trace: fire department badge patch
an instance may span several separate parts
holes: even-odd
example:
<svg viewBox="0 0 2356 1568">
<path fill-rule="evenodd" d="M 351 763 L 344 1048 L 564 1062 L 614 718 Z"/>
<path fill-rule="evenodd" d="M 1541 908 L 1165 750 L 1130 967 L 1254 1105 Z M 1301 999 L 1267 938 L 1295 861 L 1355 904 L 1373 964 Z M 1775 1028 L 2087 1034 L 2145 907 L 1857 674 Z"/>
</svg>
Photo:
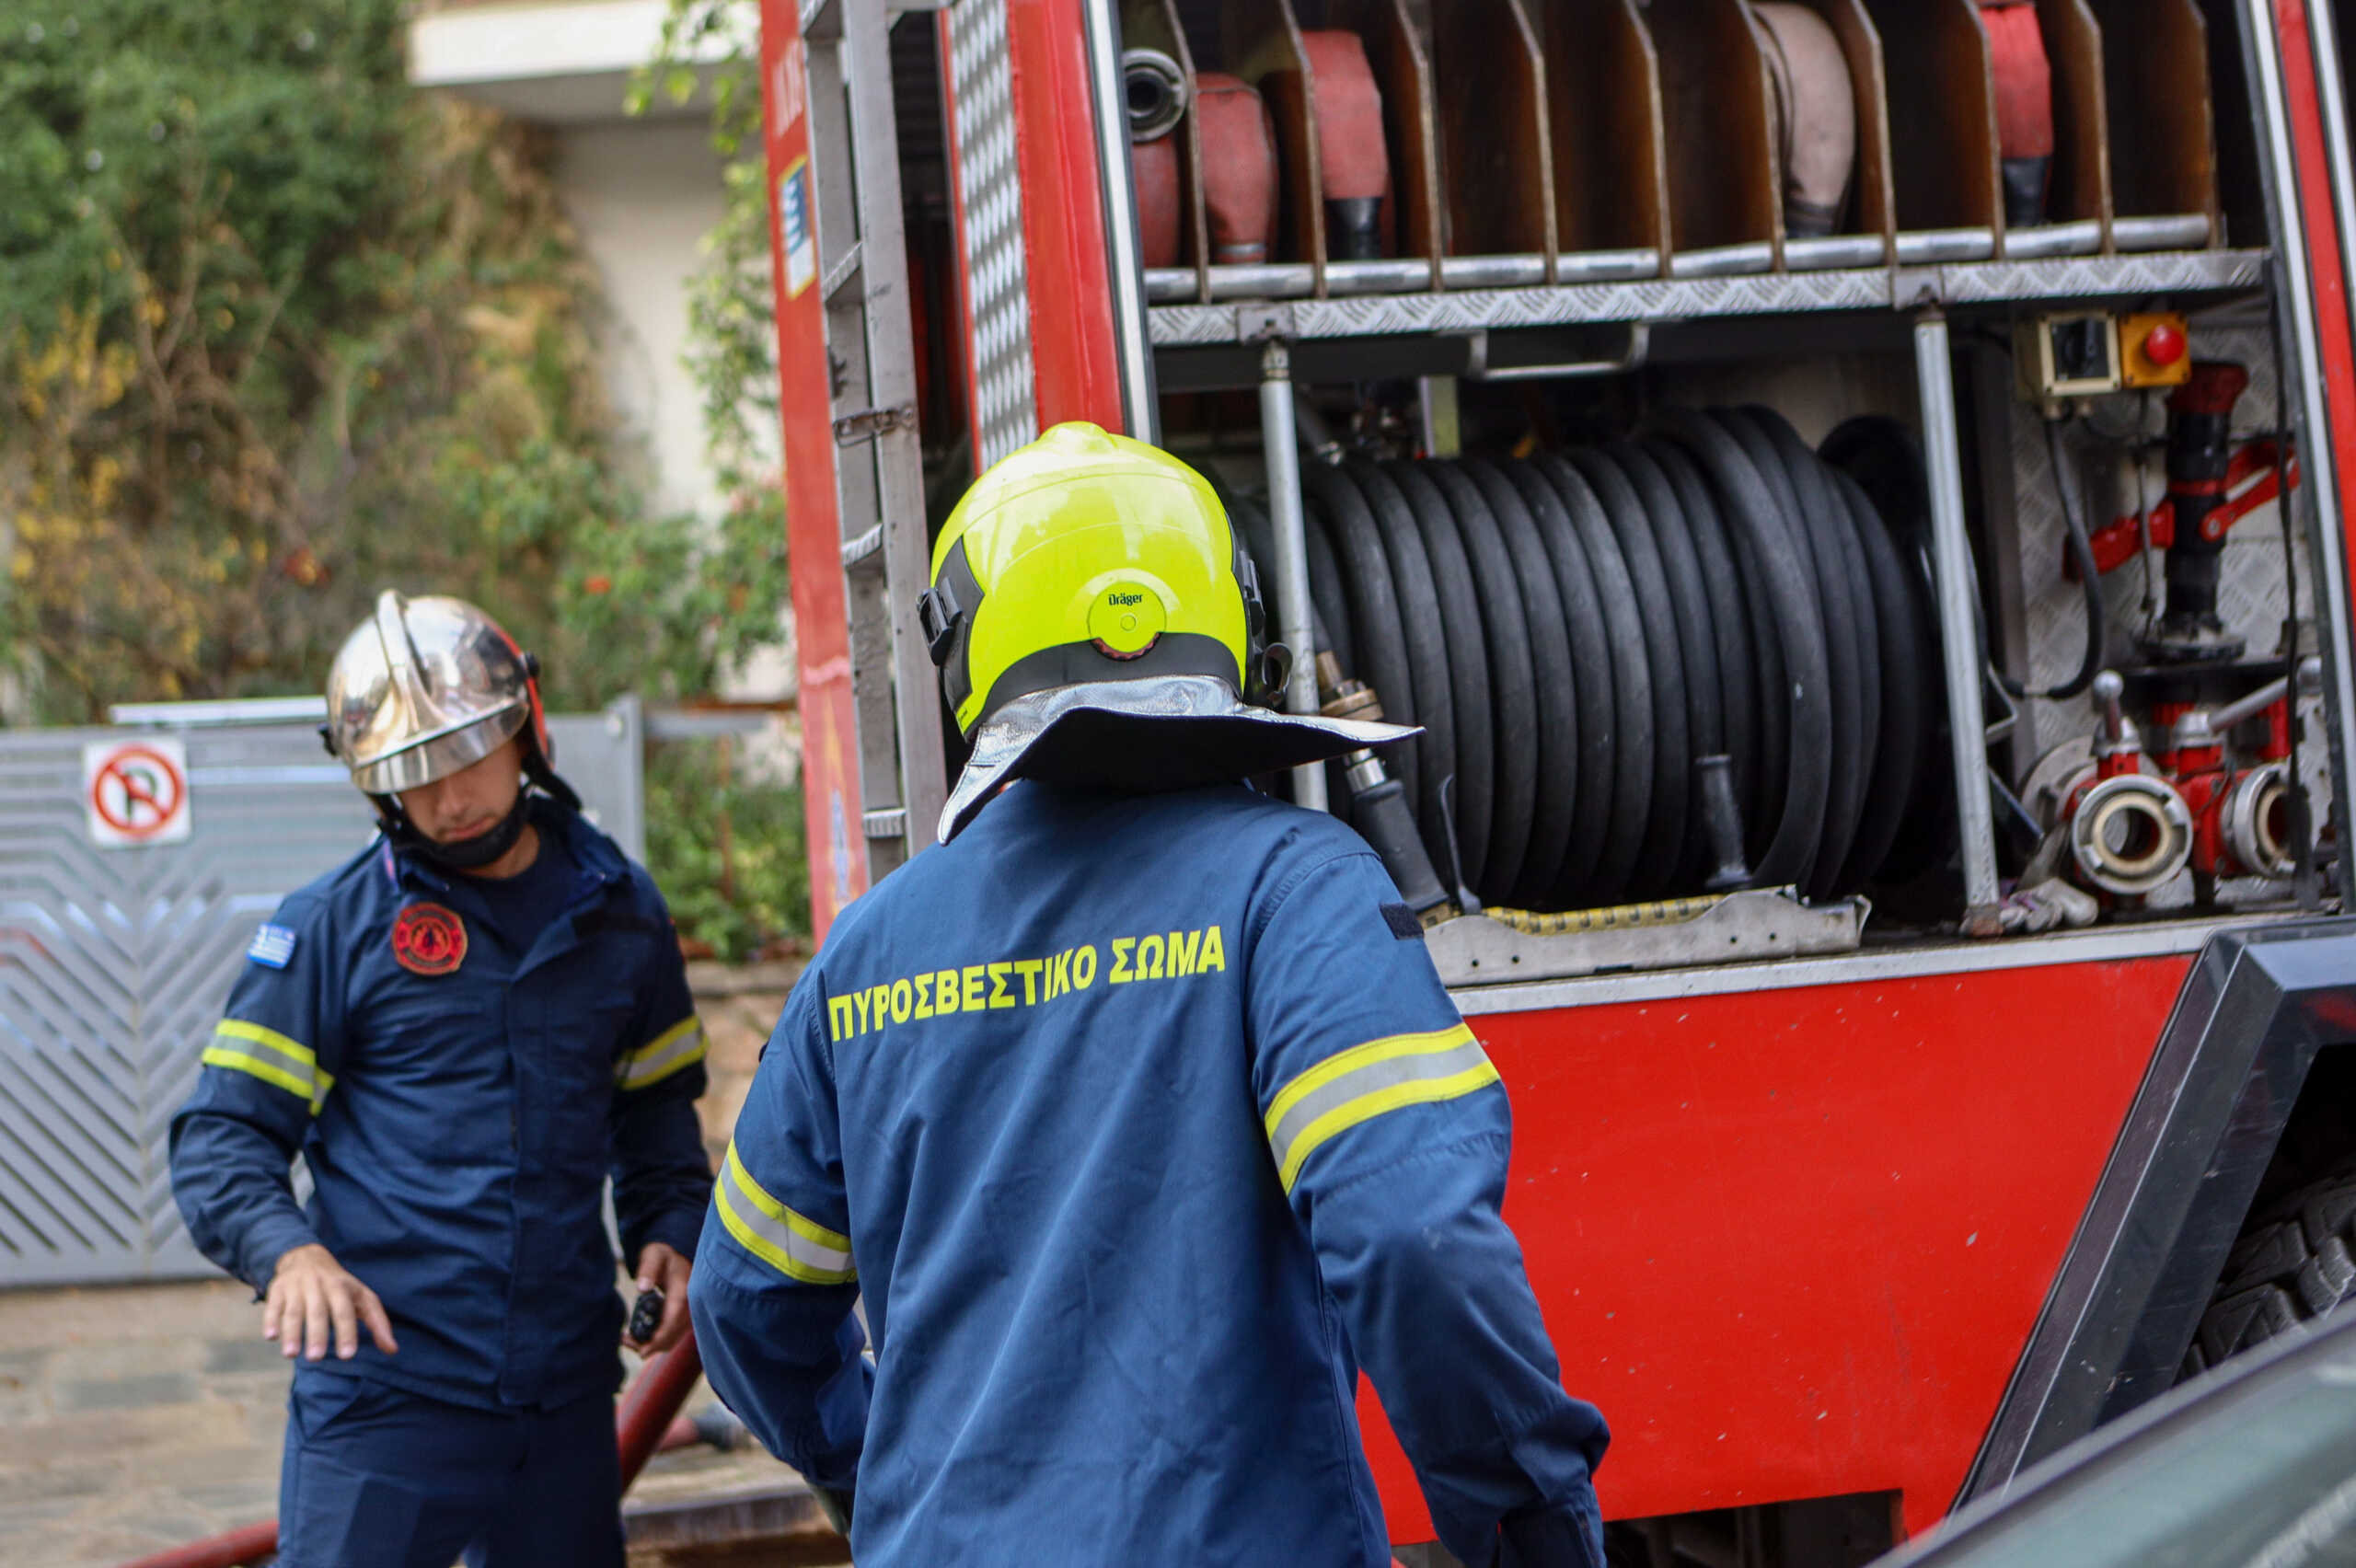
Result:
<svg viewBox="0 0 2356 1568">
<path fill-rule="evenodd" d="M 466 930 L 458 916 L 440 905 L 422 903 L 403 907 L 397 917 L 390 938 L 395 956 L 403 968 L 422 975 L 438 976 L 452 973 L 462 963 L 468 944 Z"/>
</svg>

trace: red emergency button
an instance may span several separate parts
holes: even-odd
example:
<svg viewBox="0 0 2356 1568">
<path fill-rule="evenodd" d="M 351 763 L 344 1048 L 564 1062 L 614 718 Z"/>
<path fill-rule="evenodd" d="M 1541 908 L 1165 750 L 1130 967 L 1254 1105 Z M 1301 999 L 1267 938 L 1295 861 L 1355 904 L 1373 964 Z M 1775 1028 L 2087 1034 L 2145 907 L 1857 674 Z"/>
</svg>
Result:
<svg viewBox="0 0 2356 1568">
<path fill-rule="evenodd" d="M 2119 322 L 2122 384 L 2130 388 L 2181 387 L 2193 372 L 2189 326 L 2184 317 L 2168 311 L 2124 316 Z"/>
</svg>

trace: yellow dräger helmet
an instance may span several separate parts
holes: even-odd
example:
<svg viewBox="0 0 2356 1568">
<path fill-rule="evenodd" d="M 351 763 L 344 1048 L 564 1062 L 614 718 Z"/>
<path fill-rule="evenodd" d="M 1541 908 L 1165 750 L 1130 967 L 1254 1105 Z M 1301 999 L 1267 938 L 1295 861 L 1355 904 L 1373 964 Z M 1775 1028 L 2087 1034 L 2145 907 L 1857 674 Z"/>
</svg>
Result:
<svg viewBox="0 0 2356 1568">
<path fill-rule="evenodd" d="M 1022 776 L 1142 790 L 1236 779 L 1408 737 L 1412 728 L 1276 713 L 1259 705 L 1281 691 L 1289 657 L 1265 642 L 1256 576 L 1211 485 L 1187 466 L 1157 449 L 1080 421 L 1059 425 L 985 471 L 950 515 L 932 553 L 932 585 L 921 598 L 918 615 L 950 705 L 974 752 L 939 824 L 944 843 L 963 827 L 1000 785 Z"/>
</svg>

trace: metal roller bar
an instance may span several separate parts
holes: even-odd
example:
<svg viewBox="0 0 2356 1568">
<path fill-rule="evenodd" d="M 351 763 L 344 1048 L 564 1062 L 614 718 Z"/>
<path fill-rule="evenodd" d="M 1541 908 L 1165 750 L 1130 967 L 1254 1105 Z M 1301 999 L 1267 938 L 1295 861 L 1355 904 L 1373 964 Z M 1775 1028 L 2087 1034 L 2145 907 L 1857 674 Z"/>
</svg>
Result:
<svg viewBox="0 0 2356 1568">
<path fill-rule="evenodd" d="M 1669 275 L 1678 280 L 1763 274 L 1773 271 L 1774 253 L 1773 246 L 1763 241 L 1675 253 L 1670 259 Z"/>
<path fill-rule="evenodd" d="M 1841 236 L 1787 240 L 1784 249 L 1785 268 L 1795 271 L 1867 268 L 1880 265 L 1885 256 L 1883 239 L 1877 235 Z"/>
<path fill-rule="evenodd" d="M 1934 311 L 1918 317 L 1913 337 L 1934 537 L 1935 582 L 1952 741 L 1960 849 L 1966 896 L 1964 929 L 1969 935 L 1996 935 L 1999 893 L 1982 702 L 1982 660 L 1973 612 L 1977 594 L 1967 533 L 1949 337 L 1945 316 Z"/>
<path fill-rule="evenodd" d="M 1986 227 L 1906 232 L 1896 236 L 1895 259 L 1900 266 L 1917 267 L 1989 259 L 1996 254 L 1997 243 L 1993 231 Z"/>
<path fill-rule="evenodd" d="M 2171 216 L 2138 217 L 2117 217 L 2112 222 L 2113 245 L 2122 252 L 2151 251 L 2199 248 L 2206 243 L 2211 223 L 2205 213 Z"/>
<path fill-rule="evenodd" d="M 1314 293 L 1314 273 L 1307 263 L 1259 263 L 1209 268 L 1209 297 L 1214 300 L 1307 298 Z M 1334 297 L 1428 292 L 1431 282 L 1430 263 L 1419 259 L 1329 262 L 1326 271 L 1327 295 Z M 1442 288 L 1454 291 L 1532 286 L 1545 282 L 1545 258 L 1535 253 L 1444 258 L 1441 263 Z M 1559 271 L 1565 284 L 1643 279 L 1658 275 L 1660 256 L 1653 249 L 1589 252 L 1562 258 Z M 1144 273 L 1147 301 L 1152 305 L 1196 302 L 1197 276 L 1191 268 L 1154 269 Z"/>
<path fill-rule="evenodd" d="M 2039 259 L 2061 256 L 2093 254 L 2101 248 L 2101 226 L 2098 221 L 2085 220 L 2007 230 L 2003 239 L 2003 257 L 2007 259 Z"/>
<path fill-rule="evenodd" d="M 1279 598 L 1282 607 L 1281 640 L 1291 651 L 1293 661 L 1285 698 L 1287 710 L 1302 715 L 1319 711 L 1301 486 L 1297 450 L 1294 400 L 1288 350 L 1283 342 L 1272 340 L 1264 348 L 1259 396 Z M 1329 809 L 1323 765 L 1311 763 L 1292 769 L 1294 798 L 1299 804 L 1319 811 Z"/>
</svg>

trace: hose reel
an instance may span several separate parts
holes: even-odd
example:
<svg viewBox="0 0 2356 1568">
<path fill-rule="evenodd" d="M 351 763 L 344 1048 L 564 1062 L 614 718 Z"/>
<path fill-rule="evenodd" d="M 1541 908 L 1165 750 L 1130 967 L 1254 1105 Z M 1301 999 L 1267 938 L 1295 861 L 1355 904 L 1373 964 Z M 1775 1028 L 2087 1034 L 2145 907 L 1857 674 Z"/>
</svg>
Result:
<svg viewBox="0 0 2356 1568">
<path fill-rule="evenodd" d="M 1302 473 L 1312 595 L 1329 651 L 1346 674 L 1372 686 L 1388 716 L 1426 730 L 1385 756 L 1440 880 L 1460 879 L 1481 903 L 1539 912 L 1611 907 L 1749 886 L 1795 884 L 1818 900 L 1853 894 L 1878 873 L 1937 769 L 1934 714 L 1944 703 L 1935 640 L 1912 551 L 1858 483 L 1815 454 L 1770 409 L 1670 410 L 1634 439 L 1525 458 L 1310 463 Z M 1244 508 L 1247 535 L 1265 525 Z"/>
</svg>

